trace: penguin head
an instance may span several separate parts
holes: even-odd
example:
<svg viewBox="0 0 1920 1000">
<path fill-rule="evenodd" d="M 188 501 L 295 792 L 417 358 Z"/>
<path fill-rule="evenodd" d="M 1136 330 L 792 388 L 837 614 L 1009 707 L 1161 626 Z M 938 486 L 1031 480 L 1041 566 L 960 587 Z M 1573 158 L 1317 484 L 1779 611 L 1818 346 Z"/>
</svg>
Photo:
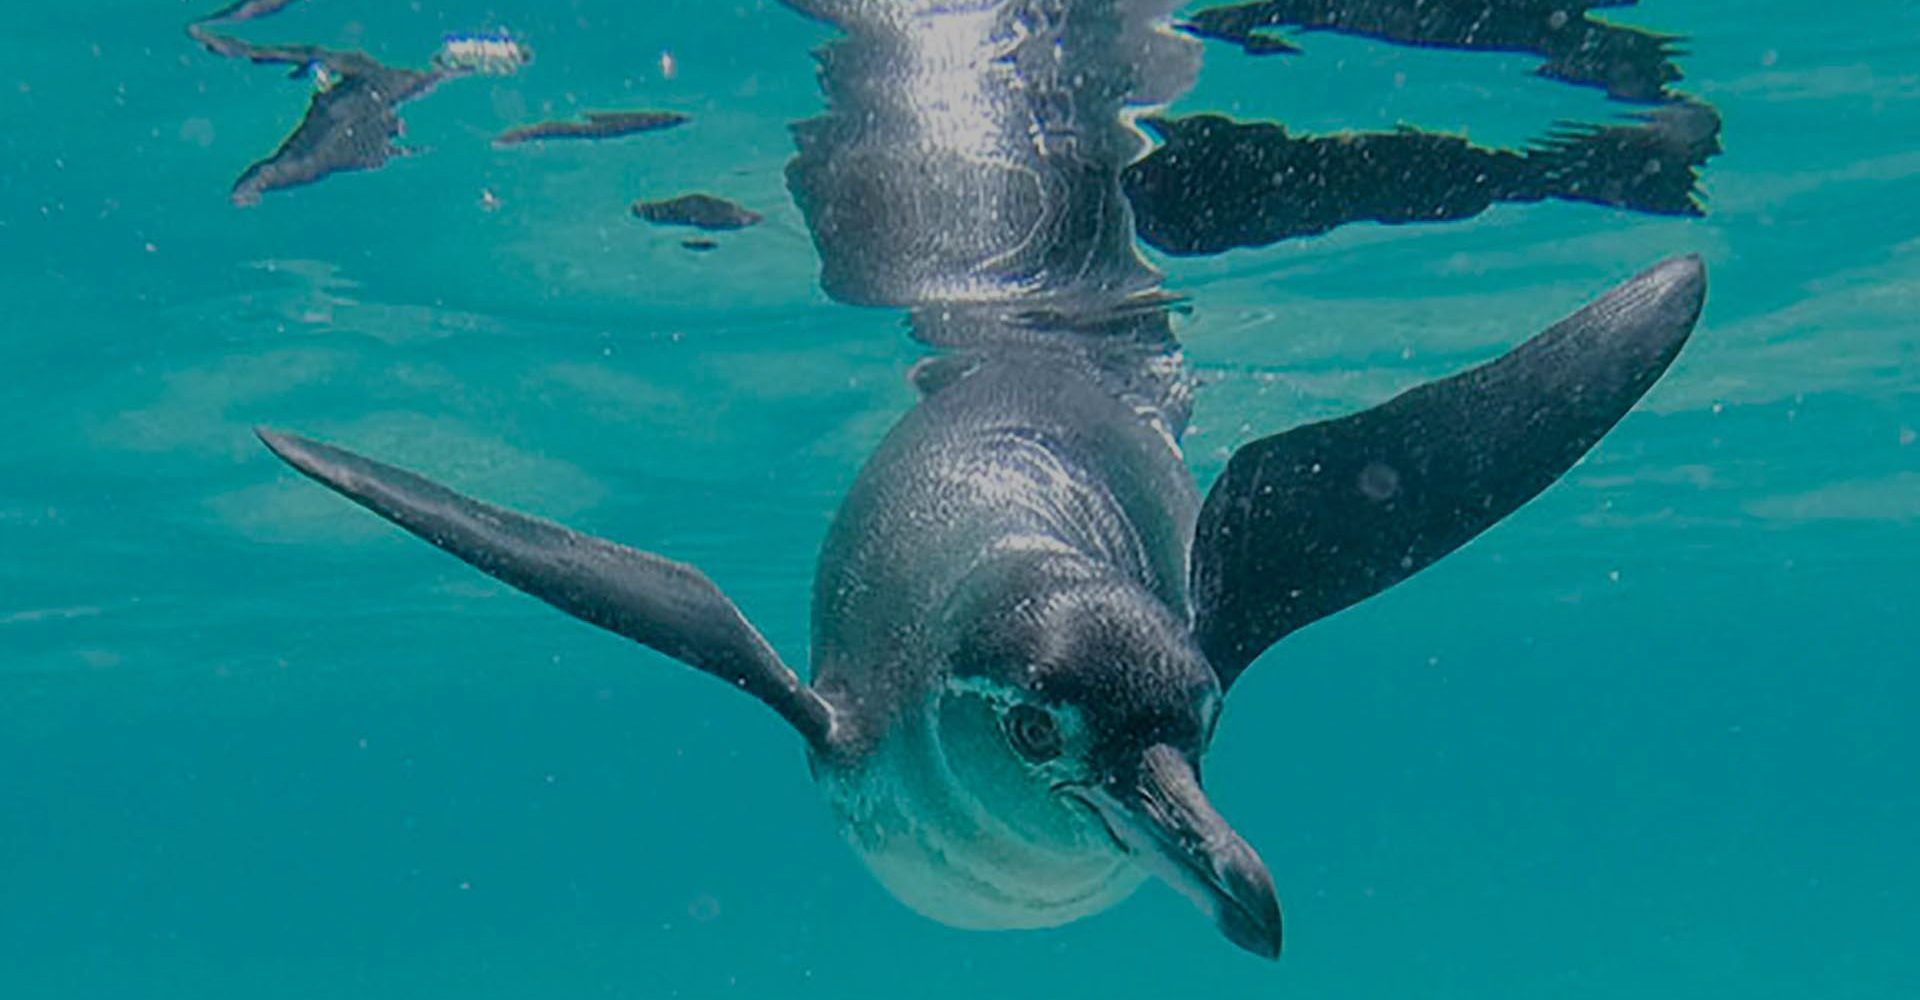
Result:
<svg viewBox="0 0 1920 1000">
<path fill-rule="evenodd" d="M 1257 855 L 1214 810 L 1200 786 L 1200 761 L 1211 739 L 1222 701 L 1219 680 L 1173 610 L 1147 590 L 1108 571 L 1051 561 L 998 580 L 989 599 L 972 602 L 954 633 L 958 638 L 933 717 L 933 730 L 952 780 L 1009 834 L 1036 844 L 1073 842 L 1111 853 L 1165 880 L 1194 900 L 1239 945 L 1270 958 L 1279 954 L 1280 918 L 1271 879 Z"/>
</svg>

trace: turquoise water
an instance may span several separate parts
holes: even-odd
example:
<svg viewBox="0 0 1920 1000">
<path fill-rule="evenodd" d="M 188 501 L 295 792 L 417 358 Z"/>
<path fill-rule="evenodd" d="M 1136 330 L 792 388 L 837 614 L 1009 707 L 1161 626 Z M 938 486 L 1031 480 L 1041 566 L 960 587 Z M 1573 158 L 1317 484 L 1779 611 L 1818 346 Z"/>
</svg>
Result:
<svg viewBox="0 0 1920 1000">
<path fill-rule="evenodd" d="M 1658 256 L 1703 252 L 1713 281 L 1702 328 L 1669 377 L 1565 482 L 1472 545 L 1401 587 L 1291 638 L 1237 684 L 1208 764 L 1209 791 L 1271 865 L 1288 916 L 1287 956 L 1271 965 L 1234 950 L 1184 900 L 1156 884 L 1107 914 L 1047 933 L 964 933 L 915 917 L 885 895 L 841 842 L 807 777 L 799 743 L 765 710 L 682 667 L 519 597 L 292 475 L 251 439 L 252 423 L 298 428 L 428 472 L 465 490 L 703 565 L 793 662 L 805 662 L 807 586 L 819 537 L 860 462 L 913 398 L 901 375 L 918 353 L 893 313 L 830 304 L 782 178 L 790 121 L 818 111 L 808 50 L 828 33 L 771 3 L 386 4 L 317 0 L 243 29 L 249 37 L 343 45 L 420 66 L 446 31 L 507 25 L 531 40 L 539 59 L 518 77 L 457 80 L 403 112 L 420 156 L 232 208 L 227 186 L 297 122 L 310 84 L 200 51 L 179 30 L 199 5 L 99 1 L 15 10 L 0 70 L 0 429 L 0 996 L 11 998 L 1166 996 L 1906 998 L 1920 995 L 1917 570 L 1920 566 L 1920 151 L 1920 8 L 1895 0 L 1845 5 L 1649 0 L 1617 20 L 1692 35 L 1686 85 L 1725 116 L 1705 219 L 1656 220 L 1566 203 L 1502 209 L 1456 226 L 1344 229 L 1321 239 L 1162 265 L 1194 309 L 1177 327 L 1205 386 L 1188 449 L 1203 483 L 1237 442 L 1352 408 L 1493 354 Z M 1418 124 L 1516 143 L 1558 118 L 1613 114 L 1598 96 L 1530 79 L 1531 58 L 1418 51 L 1321 36 L 1284 65 L 1212 47 L 1199 87 L 1175 109 L 1283 119 L 1302 130 Z M 583 107 L 655 107 L 692 113 L 692 126 L 615 143 L 489 149 L 494 131 Z M 770 214 L 703 255 L 625 216 L 628 200 L 712 189 Z"/>
</svg>

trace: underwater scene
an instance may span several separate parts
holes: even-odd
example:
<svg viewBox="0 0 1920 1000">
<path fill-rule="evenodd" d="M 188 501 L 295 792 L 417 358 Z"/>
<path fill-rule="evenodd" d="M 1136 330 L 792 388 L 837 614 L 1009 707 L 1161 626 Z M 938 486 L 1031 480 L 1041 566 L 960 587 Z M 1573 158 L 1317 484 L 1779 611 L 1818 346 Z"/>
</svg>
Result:
<svg viewBox="0 0 1920 1000">
<path fill-rule="evenodd" d="M 0 999 L 505 998 L 1826 998 L 1920 998 L 1920 5 L 1710 0 L 435 0 L 85 0 L 16 7 L 0 76 Z"/>
</svg>

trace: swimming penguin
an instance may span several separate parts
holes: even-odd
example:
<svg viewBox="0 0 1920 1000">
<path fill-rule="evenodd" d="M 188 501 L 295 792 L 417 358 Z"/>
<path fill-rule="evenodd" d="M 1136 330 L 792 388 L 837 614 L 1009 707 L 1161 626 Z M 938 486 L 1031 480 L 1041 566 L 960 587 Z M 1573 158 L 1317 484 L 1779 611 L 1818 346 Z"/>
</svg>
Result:
<svg viewBox="0 0 1920 1000">
<path fill-rule="evenodd" d="M 1350 416 L 1306 425 L 1240 447 L 1203 500 L 1179 451 L 1191 390 L 1152 270 L 1136 255 L 1119 174 L 1141 139 L 1121 122 L 1121 106 L 1177 93 L 1190 43 L 1140 26 L 1174 0 L 1077 0 L 1075 17 L 1043 22 L 980 16 L 1028 8 L 989 0 L 901 0 L 915 15 L 862 20 L 868 4 L 807 0 L 847 33 L 823 59 L 835 99 L 824 118 L 803 124 L 788 179 L 822 253 L 823 283 L 842 301 L 905 305 L 921 341 L 948 349 L 913 372 L 923 395 L 867 460 L 823 542 L 813 590 L 811 682 L 803 681 L 708 578 L 691 566 L 463 496 L 409 472 L 296 435 L 260 430 L 265 444 L 298 470 L 440 548 L 561 610 L 707 672 L 767 704 L 801 736 L 813 774 L 853 847 L 891 894 L 928 917 L 962 928 L 1045 928 L 1105 910 L 1155 876 L 1187 894 L 1235 944 L 1267 958 L 1281 951 L 1281 912 L 1270 871 L 1203 792 L 1201 767 L 1232 683 L 1275 641 L 1409 577 L 1467 542 L 1553 483 L 1636 403 L 1682 349 L 1702 305 L 1705 275 L 1698 259 L 1678 257 L 1645 271 L 1497 359 Z M 1041 114 L 1076 123 L 1073 134 L 1036 144 L 1028 127 Z M 969 88 L 986 97 L 969 103 L 925 99 Z"/>
</svg>

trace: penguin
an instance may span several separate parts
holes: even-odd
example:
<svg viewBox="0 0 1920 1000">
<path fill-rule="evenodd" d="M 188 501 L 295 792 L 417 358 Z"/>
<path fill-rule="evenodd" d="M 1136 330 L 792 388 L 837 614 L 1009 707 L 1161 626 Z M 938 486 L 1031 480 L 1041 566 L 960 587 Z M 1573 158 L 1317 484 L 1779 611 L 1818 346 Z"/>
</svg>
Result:
<svg viewBox="0 0 1920 1000">
<path fill-rule="evenodd" d="M 1549 487 L 1622 418 L 1672 363 L 1693 330 L 1706 294 L 1704 265 L 1691 255 L 1656 264 L 1491 362 L 1409 390 L 1367 411 L 1293 428 L 1240 446 L 1202 499 L 1179 449 L 1182 398 L 1140 390 L 1163 382 L 1169 355 L 1123 348 L 1112 338 L 1038 337 L 947 360 L 919 380 L 924 395 L 870 456 L 828 530 L 814 578 L 810 680 L 804 681 L 698 568 L 474 499 L 402 469 L 288 432 L 257 430 L 267 447 L 297 470 L 457 558 L 569 614 L 708 673 L 766 704 L 798 734 L 815 779 L 853 849 L 890 893 L 921 914 L 960 928 L 1033 928 L 1060 925 L 1115 906 L 1150 877 L 1179 889 L 1236 945 L 1269 959 L 1282 950 L 1282 915 L 1270 870 L 1202 790 L 1202 765 L 1233 683 L 1285 636 L 1375 595 L 1442 559 Z"/>
<path fill-rule="evenodd" d="M 813 776 L 847 841 L 881 885 L 911 909 L 956 928 L 1056 927 L 1110 908 L 1156 877 L 1186 895 L 1229 941 L 1260 957 L 1280 955 L 1280 900 L 1268 865 L 1211 802 L 1202 770 L 1233 684 L 1279 641 L 1436 563 L 1549 487 L 1630 410 L 1683 349 L 1705 301 L 1706 273 L 1698 257 L 1675 257 L 1639 273 L 1496 359 L 1347 416 L 1308 424 L 1242 445 L 1203 496 L 1180 448 L 1194 393 L 1156 269 L 1140 255 L 1122 174 L 1149 144 L 1135 119 L 1183 94 L 1199 70 L 1199 42 L 1168 27 L 1178 0 L 889 0 L 786 0 L 840 32 L 817 52 L 824 113 L 796 125 L 786 181 L 820 255 L 820 287 L 839 303 L 907 309 L 914 338 L 939 350 L 909 373 L 921 396 L 866 460 L 823 539 L 814 577 L 808 679 L 788 666 L 740 610 L 697 568 L 464 496 L 410 472 L 301 436 L 262 429 L 264 443 L 299 471 L 469 564 L 572 615 L 704 671 L 766 704 L 798 734 Z"/>
</svg>

